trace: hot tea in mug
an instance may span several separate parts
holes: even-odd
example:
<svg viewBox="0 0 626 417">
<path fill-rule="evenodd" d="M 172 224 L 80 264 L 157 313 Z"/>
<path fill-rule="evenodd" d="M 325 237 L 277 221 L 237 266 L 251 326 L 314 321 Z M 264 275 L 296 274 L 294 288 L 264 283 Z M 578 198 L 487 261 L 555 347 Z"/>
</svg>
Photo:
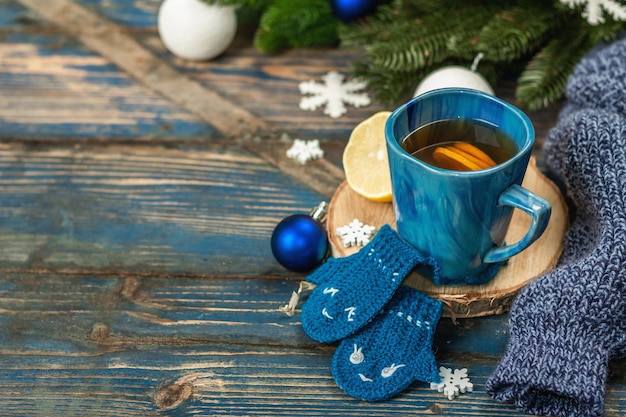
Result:
<svg viewBox="0 0 626 417">
<path fill-rule="evenodd" d="M 534 143 L 534 129 L 530 120 L 521 110 L 496 97 L 476 90 L 457 88 L 443 88 L 421 94 L 393 111 L 385 124 L 385 132 L 391 177 L 393 206 L 398 234 L 422 253 L 431 256 L 439 267 L 431 273 L 434 284 L 481 284 L 494 277 L 501 263 L 525 249 L 541 235 L 547 226 L 551 211 L 550 203 L 521 186 Z M 527 232 L 518 242 L 504 242 L 514 208 L 525 212 L 532 218 Z"/>
<path fill-rule="evenodd" d="M 481 121 L 465 119 L 448 119 L 431 122 L 419 127 L 404 138 L 401 143 L 401 147 L 414 157 L 437 168 L 464 171 L 470 171 L 490 168 L 506 161 L 515 156 L 519 151 L 519 147 L 514 139 L 503 130 L 493 125 Z"/>
</svg>

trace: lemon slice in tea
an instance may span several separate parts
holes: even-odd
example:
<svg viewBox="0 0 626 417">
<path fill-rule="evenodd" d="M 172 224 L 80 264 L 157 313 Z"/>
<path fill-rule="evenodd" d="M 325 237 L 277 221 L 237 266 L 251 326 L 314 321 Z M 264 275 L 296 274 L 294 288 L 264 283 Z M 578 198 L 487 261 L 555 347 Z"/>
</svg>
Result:
<svg viewBox="0 0 626 417">
<path fill-rule="evenodd" d="M 472 171 L 485 169 L 497 165 L 488 155 L 476 147 L 468 143 L 458 142 L 451 146 L 437 147 L 432 154 L 433 158 L 440 168 L 463 171 Z"/>
</svg>

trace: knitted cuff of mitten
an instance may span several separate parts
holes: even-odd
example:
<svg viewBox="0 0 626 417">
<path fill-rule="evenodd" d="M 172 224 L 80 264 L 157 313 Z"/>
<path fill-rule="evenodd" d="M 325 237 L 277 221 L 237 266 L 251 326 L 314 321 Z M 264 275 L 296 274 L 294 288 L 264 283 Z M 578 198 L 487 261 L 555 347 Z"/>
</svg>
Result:
<svg viewBox="0 0 626 417">
<path fill-rule="evenodd" d="M 582 417 L 597 417 L 602 416 L 609 357 L 608 352 L 602 348 L 601 344 L 575 333 L 569 334 L 568 329 L 558 328 L 551 329 L 545 327 L 532 327 L 533 331 L 525 332 L 519 336 L 524 339 L 512 341 L 492 377 L 487 383 L 486 387 L 489 394 L 497 401 L 513 403 L 522 411 L 532 414 L 565 417 L 575 416 Z"/>
<path fill-rule="evenodd" d="M 424 264 L 434 270 L 434 274 L 438 275 L 438 267 L 432 258 L 423 256 L 404 240 L 388 225 L 383 225 L 370 242 L 358 252 L 343 258 L 329 258 L 318 268 L 313 271 L 307 276 L 306 280 L 316 285 L 322 285 L 333 280 L 338 276 L 354 274 L 360 269 L 372 266 L 367 264 L 368 261 L 375 262 L 376 269 L 381 268 L 384 275 L 392 272 L 392 266 L 396 269 L 397 275 L 406 274 L 418 264 Z M 405 278 L 401 275 L 400 279 Z"/>
</svg>

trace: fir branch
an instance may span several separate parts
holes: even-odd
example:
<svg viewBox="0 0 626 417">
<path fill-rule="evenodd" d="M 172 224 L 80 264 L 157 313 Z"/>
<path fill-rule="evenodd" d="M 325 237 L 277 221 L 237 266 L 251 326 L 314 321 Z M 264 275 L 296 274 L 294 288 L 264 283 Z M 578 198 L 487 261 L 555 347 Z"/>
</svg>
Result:
<svg viewBox="0 0 626 417">
<path fill-rule="evenodd" d="M 383 67 L 374 67 L 360 62 L 355 64 L 354 75 L 366 81 L 369 89 L 376 100 L 382 103 L 389 104 L 397 103 L 399 101 L 405 101 L 411 98 L 419 81 L 427 74 L 432 71 L 432 68 L 426 67 L 413 72 L 391 72 Z"/>
<path fill-rule="evenodd" d="M 575 66 L 594 44 L 591 40 L 588 28 L 578 23 L 572 25 L 557 38 L 552 39 L 534 56 L 518 79 L 515 97 L 531 111 L 539 110 L 548 106 L 563 96 L 569 76 Z"/>
<path fill-rule="evenodd" d="M 342 47 L 352 49 L 360 49 L 380 38 L 389 39 L 388 29 L 395 22 L 397 23 L 396 15 L 397 11 L 393 6 L 388 6 L 384 5 L 378 7 L 375 16 L 366 17 L 357 24 L 344 25 L 340 27 L 338 31 Z M 406 16 L 408 23 L 408 16 Z"/>
<path fill-rule="evenodd" d="M 438 4 L 438 8 L 422 15 L 419 13 L 427 9 L 423 5 L 421 10 L 414 3 L 410 11 L 406 11 L 407 3 L 402 4 L 405 9 L 399 14 L 397 2 L 387 8 L 382 8 L 375 16 L 368 19 L 358 27 L 350 27 L 339 32 L 344 47 L 362 47 L 366 52 L 369 63 L 374 66 L 385 67 L 390 71 L 408 72 L 427 67 L 451 57 L 462 57 L 468 60 L 473 59 L 476 54 L 472 41 L 482 26 L 491 19 L 494 13 L 494 8 L 474 6 L 469 9 L 459 7 L 452 9 Z"/>
<path fill-rule="evenodd" d="M 201 0 L 207 3 L 238 6 L 240 14 L 244 10 L 255 10 L 255 17 L 261 16 L 253 41 L 259 50 L 272 53 L 292 48 L 335 46 L 340 40 L 343 47 L 361 52 L 363 58 L 355 64 L 354 74 L 366 80 L 377 99 L 388 103 L 409 96 L 424 76 L 443 65 L 469 65 L 479 51 L 485 53 L 480 70 L 483 75 L 494 75 L 489 79 L 493 86 L 498 73 L 504 72 L 509 76 L 519 74 L 516 94 L 520 102 L 533 110 L 543 108 L 562 96 L 568 77 L 575 65 L 588 50 L 599 42 L 609 42 L 626 28 L 626 24 L 607 13 L 603 13 L 604 23 L 591 25 L 582 15 L 582 6 L 572 9 L 562 0 L 446 0 L 379 0 L 376 13 L 349 24 L 341 23 L 332 12 L 329 0 Z"/>
<path fill-rule="evenodd" d="M 589 26 L 590 37 L 590 41 L 594 44 L 601 42 L 611 42 L 615 40 L 622 31 L 626 30 L 626 22 L 621 21 L 617 21 L 611 18 L 607 18 L 605 23 L 601 25 Z"/>
<path fill-rule="evenodd" d="M 442 61 L 449 56 L 447 45 L 447 41 L 449 37 L 449 33 L 445 32 L 415 38 L 413 37 L 399 37 L 397 39 L 386 42 L 378 42 L 371 45 L 367 50 L 370 61 L 374 66 L 383 67 L 392 72 L 408 72 L 420 69 Z"/>
<path fill-rule="evenodd" d="M 569 24 L 558 36 L 547 43 L 545 47 L 541 49 L 529 63 L 518 79 L 516 97 L 531 110 L 539 110 L 546 107 L 559 99 L 564 95 L 568 78 L 576 65 L 588 51 L 600 42 L 609 42 L 615 39 L 626 27 L 626 23 L 613 20 L 609 18 L 603 25 L 592 25 L 581 19 L 572 19 Z"/>
<path fill-rule="evenodd" d="M 276 0 L 264 13 L 260 21 L 259 27 L 255 34 L 254 42 L 257 48 L 266 53 L 274 53 L 292 48 L 325 47 L 335 46 L 339 43 L 338 32 L 339 21 L 333 14 L 328 0 Z"/>
<path fill-rule="evenodd" d="M 543 2 L 539 4 L 528 3 L 501 11 L 489 22 L 481 30 L 476 47 L 480 51 L 485 53 L 485 59 L 497 62 L 509 63 L 536 51 L 545 44 L 548 39 L 558 33 L 559 28 L 574 17 L 569 13 L 565 13 Z"/>
</svg>

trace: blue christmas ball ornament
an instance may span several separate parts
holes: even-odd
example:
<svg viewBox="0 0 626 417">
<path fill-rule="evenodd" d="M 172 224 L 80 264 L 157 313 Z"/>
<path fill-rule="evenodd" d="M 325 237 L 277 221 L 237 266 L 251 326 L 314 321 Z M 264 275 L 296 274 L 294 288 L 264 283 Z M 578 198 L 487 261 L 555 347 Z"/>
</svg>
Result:
<svg viewBox="0 0 626 417">
<path fill-rule="evenodd" d="M 367 15 L 373 12 L 376 7 L 376 0 L 331 0 L 331 5 L 334 15 L 341 20 L 345 22 L 348 22 Z"/>
<path fill-rule="evenodd" d="M 310 271 L 320 264 L 325 258 L 328 248 L 328 241 L 325 228 L 318 219 L 314 218 L 313 215 L 300 214 L 296 214 L 288 217 L 279 222 L 272 233 L 271 242 L 272 253 L 278 262 L 287 269 L 297 272 L 306 272 Z"/>
</svg>

